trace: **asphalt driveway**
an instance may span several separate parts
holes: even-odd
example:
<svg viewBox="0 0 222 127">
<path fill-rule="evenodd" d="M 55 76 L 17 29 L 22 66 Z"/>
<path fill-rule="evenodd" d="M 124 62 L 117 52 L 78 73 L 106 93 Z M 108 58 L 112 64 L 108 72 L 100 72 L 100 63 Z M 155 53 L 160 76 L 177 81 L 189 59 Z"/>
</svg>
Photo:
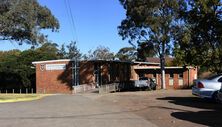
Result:
<svg viewBox="0 0 222 127">
<path fill-rule="evenodd" d="M 28 102 L 6 103 L 0 105 L 0 126 L 3 127 L 15 127 L 13 126 L 20 127 L 155 127 L 155 125 L 148 121 L 128 111 L 113 104 L 109 104 L 97 101 L 90 95 L 74 95 L 57 95 L 53 96 L 46 97 L 40 100 Z"/>
<path fill-rule="evenodd" d="M 157 90 L 153 91 L 129 92 L 123 92 L 119 93 L 107 94 L 97 99 L 103 102 L 114 104 L 123 107 L 132 113 L 141 117 L 155 124 L 160 127 L 222 127 L 222 104 L 220 104 L 193 96 L 191 90 Z"/>
</svg>

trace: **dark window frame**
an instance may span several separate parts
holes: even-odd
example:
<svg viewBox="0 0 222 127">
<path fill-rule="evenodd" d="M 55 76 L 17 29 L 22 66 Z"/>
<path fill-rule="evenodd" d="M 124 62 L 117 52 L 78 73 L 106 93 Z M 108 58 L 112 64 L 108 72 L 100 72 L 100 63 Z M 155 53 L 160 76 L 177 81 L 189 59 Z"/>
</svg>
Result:
<svg viewBox="0 0 222 127">
<path fill-rule="evenodd" d="M 169 78 L 173 79 L 174 77 L 174 73 L 170 73 L 169 76 Z M 178 75 L 179 75 L 179 74 L 178 73 Z"/>
<path fill-rule="evenodd" d="M 183 79 L 183 75 L 184 77 L 183 73 L 179 73 L 178 76 L 179 79 Z"/>
</svg>

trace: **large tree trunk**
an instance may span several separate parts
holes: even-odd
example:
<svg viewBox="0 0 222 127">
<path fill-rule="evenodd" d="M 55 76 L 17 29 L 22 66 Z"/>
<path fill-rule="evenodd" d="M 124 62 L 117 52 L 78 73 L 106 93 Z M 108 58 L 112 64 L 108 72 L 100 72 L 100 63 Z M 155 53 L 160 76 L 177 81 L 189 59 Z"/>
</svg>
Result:
<svg viewBox="0 0 222 127">
<path fill-rule="evenodd" d="M 160 55 L 161 71 L 161 89 L 166 89 L 165 78 L 165 55 L 163 54 Z"/>
</svg>

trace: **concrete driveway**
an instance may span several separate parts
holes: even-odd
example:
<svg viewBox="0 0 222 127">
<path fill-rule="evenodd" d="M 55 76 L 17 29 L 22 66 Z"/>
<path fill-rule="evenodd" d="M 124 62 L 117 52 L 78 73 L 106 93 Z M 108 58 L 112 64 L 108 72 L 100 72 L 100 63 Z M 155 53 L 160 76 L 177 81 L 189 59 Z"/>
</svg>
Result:
<svg viewBox="0 0 222 127">
<path fill-rule="evenodd" d="M 85 95 L 58 95 L 46 97 L 40 100 L 28 102 L 24 102 L 10 103 L 0 104 L 0 126 L 3 127 L 15 127 L 13 126 L 20 127 L 153 127 L 157 126 L 142 118 L 129 112 L 125 109 L 117 106 L 113 104 L 100 102 L 93 98 L 89 93 Z"/>
</svg>

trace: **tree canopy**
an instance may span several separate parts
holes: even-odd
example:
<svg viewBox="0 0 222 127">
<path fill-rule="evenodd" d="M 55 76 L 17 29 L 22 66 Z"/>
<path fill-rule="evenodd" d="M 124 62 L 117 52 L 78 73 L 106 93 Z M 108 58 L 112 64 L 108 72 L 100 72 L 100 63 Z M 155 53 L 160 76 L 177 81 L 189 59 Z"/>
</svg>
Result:
<svg viewBox="0 0 222 127">
<path fill-rule="evenodd" d="M 221 73 L 222 71 L 222 9 L 222 5 L 220 0 L 191 0 L 187 3 L 190 8 L 185 11 L 182 15 L 185 24 L 182 29 L 178 29 L 177 34 L 180 35 L 176 37 L 177 43 L 176 41 L 174 52 L 178 62 L 186 64 L 205 67 L 209 70 L 214 72 Z"/>
<path fill-rule="evenodd" d="M 55 31 L 59 29 L 59 23 L 57 19 L 53 16 L 51 12 L 47 7 L 43 6 L 40 5 L 37 1 L 38 0 L 1 0 L 0 5 L 0 40 L 12 40 L 18 42 L 21 44 L 24 42 L 28 44 L 36 45 L 36 44 L 45 42 L 46 38 L 47 40 L 47 35 L 42 34 L 40 31 L 43 29 L 50 29 L 53 31 Z"/>
<path fill-rule="evenodd" d="M 60 49 L 58 51 L 58 57 L 61 59 L 73 59 L 75 58 L 79 60 L 82 58 L 82 54 L 78 48 L 77 45 L 75 41 L 71 41 L 68 45 L 62 44 Z"/>
<path fill-rule="evenodd" d="M 76 42 L 72 41 L 69 45 L 66 46 L 68 50 L 67 57 L 67 58 L 71 59 L 76 58 L 77 59 L 81 59 L 82 55 L 80 52 L 80 51 L 77 47 Z"/>
<path fill-rule="evenodd" d="M 0 51 L 0 84 L 1 88 L 8 88 L 10 87 L 15 88 L 26 87 L 30 87 L 34 85 L 35 79 L 35 69 L 33 65 L 32 64 L 33 61 L 38 61 L 49 60 L 58 59 L 58 52 L 57 45 L 56 45 L 52 43 L 44 43 L 42 46 L 36 49 L 31 49 L 22 51 L 16 50 L 4 51 Z"/>
<path fill-rule="evenodd" d="M 157 56 L 158 53 L 156 52 L 157 50 L 155 48 L 154 44 L 150 42 L 143 42 L 138 44 L 137 53 L 137 60 L 140 61 L 145 61 L 146 59 L 146 57 L 153 57 Z"/>
<path fill-rule="evenodd" d="M 114 58 L 114 53 L 112 53 L 108 47 L 102 46 L 98 46 L 94 51 L 90 50 L 89 49 L 88 54 L 85 54 L 84 57 L 85 60 L 113 60 Z"/>
<path fill-rule="evenodd" d="M 121 48 L 115 56 L 117 58 L 122 61 L 135 61 L 137 58 L 137 50 L 133 47 L 124 47 L 122 48 Z"/>
<path fill-rule="evenodd" d="M 159 55 L 161 61 L 162 79 L 162 87 L 165 88 L 165 79 L 164 81 L 165 75 L 164 67 L 165 63 L 165 55 L 168 49 L 169 52 L 172 44 L 170 43 L 173 39 L 174 33 L 174 28 L 180 25 L 179 12 L 180 11 L 185 9 L 185 5 L 183 0 L 120 0 L 121 3 L 126 11 L 126 18 L 122 21 L 120 26 L 118 27 L 119 31 L 119 35 L 124 39 L 128 39 L 130 43 L 137 42 L 138 44 L 143 43 L 152 43 Z"/>
</svg>

